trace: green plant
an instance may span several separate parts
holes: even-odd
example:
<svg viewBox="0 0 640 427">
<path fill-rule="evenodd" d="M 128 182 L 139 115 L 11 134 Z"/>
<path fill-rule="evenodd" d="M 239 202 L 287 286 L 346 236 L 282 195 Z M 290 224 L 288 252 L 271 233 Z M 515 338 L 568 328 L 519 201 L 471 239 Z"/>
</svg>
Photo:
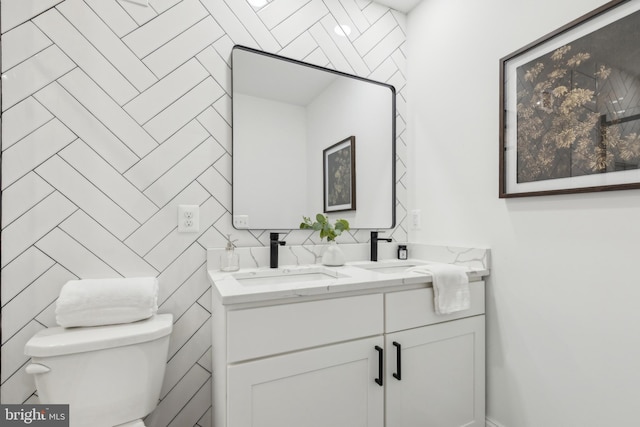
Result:
<svg viewBox="0 0 640 427">
<path fill-rule="evenodd" d="M 328 241 L 334 241 L 342 232 L 350 229 L 348 221 L 343 219 L 336 220 L 335 225 L 331 224 L 327 216 L 320 213 L 316 215 L 316 221 L 312 222 L 311 218 L 303 216 L 303 221 L 300 225 L 300 229 L 314 230 L 320 232 L 320 238 L 323 239 L 326 237 Z"/>
</svg>

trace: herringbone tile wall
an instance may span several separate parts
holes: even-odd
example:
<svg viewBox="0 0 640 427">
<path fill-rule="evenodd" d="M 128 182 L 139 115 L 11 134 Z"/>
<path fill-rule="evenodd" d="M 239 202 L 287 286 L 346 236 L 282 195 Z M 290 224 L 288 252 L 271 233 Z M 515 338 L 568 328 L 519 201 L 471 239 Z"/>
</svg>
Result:
<svg viewBox="0 0 640 427">
<path fill-rule="evenodd" d="M 55 324 L 55 299 L 66 280 L 78 278 L 157 276 L 160 282 L 160 311 L 174 313 L 175 325 L 159 408 L 146 419 L 149 426 L 211 426 L 211 288 L 206 277 L 205 248 L 224 246 L 224 235 L 232 232 L 242 246 L 265 245 L 269 237 L 263 232 L 236 231 L 231 228 L 230 52 L 234 44 L 242 44 L 392 84 L 397 89 L 397 224 L 393 234 L 397 241 L 406 240 L 404 63 L 405 15 L 365 0 L 274 0 L 259 9 L 242 0 L 150 0 L 147 7 L 125 0 L 1 0 L 2 62 L 2 308 L 1 387 L 3 403 L 37 402 L 33 380 L 25 372 L 24 343 L 37 331 Z M 177 234 L 177 204 L 200 204 L 200 234 Z M 298 231 L 287 237 L 291 243 L 310 243 L 309 235 Z M 334 34 L 336 24 L 347 24 L 353 29 L 347 39 Z M 369 233 L 353 231 L 350 241 L 366 241 Z"/>
</svg>

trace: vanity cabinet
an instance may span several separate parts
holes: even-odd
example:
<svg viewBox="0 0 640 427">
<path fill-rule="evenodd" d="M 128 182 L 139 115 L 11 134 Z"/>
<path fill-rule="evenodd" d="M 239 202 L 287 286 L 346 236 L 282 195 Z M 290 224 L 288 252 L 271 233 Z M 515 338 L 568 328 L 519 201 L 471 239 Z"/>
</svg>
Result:
<svg viewBox="0 0 640 427">
<path fill-rule="evenodd" d="M 472 286 L 472 308 L 454 315 L 438 316 L 433 311 L 433 293 L 431 288 L 423 288 L 294 302 L 282 301 L 276 305 L 231 307 L 214 305 L 214 374 L 214 426 L 219 427 L 450 427 L 484 425 L 484 282 L 473 282 Z"/>
</svg>

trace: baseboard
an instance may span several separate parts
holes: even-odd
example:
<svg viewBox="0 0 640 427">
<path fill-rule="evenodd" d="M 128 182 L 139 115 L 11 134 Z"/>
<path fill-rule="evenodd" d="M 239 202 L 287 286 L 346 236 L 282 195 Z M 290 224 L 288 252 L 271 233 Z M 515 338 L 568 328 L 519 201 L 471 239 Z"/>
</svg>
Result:
<svg viewBox="0 0 640 427">
<path fill-rule="evenodd" d="M 487 417 L 486 420 L 486 427 L 506 427 L 492 420 Z"/>
</svg>

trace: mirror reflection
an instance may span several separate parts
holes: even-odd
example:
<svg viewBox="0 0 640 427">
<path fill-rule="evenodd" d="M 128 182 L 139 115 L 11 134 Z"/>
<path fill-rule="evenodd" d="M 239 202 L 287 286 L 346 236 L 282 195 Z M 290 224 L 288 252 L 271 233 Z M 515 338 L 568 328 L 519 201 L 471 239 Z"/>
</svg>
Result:
<svg viewBox="0 0 640 427">
<path fill-rule="evenodd" d="M 236 45 L 232 51 L 233 165 L 233 220 L 235 228 L 262 229 L 297 229 L 303 216 L 312 216 L 323 211 L 332 217 L 347 219 L 353 228 L 393 228 L 395 224 L 395 90 L 392 86 Z"/>
</svg>

